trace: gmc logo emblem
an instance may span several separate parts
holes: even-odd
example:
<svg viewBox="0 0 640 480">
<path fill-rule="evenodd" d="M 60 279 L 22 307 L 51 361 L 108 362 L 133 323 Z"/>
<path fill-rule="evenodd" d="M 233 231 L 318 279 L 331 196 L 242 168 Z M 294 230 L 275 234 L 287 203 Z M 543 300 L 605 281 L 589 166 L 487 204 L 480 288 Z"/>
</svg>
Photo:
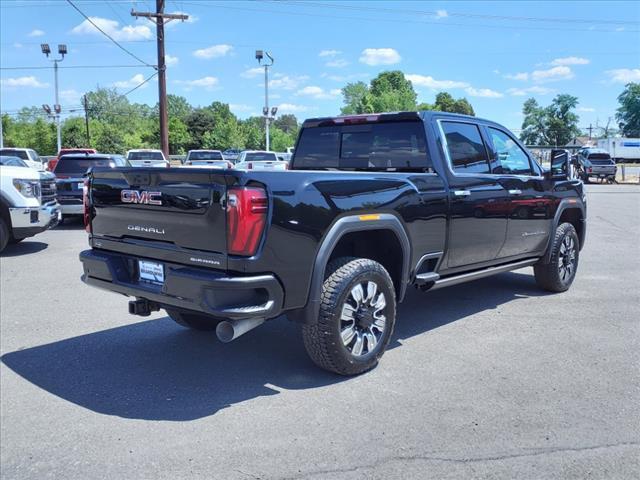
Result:
<svg viewBox="0 0 640 480">
<path fill-rule="evenodd" d="M 121 199 L 122 203 L 139 204 L 158 205 L 162 205 L 161 196 L 162 196 L 161 192 L 153 191 L 122 190 L 121 191 Z"/>
</svg>

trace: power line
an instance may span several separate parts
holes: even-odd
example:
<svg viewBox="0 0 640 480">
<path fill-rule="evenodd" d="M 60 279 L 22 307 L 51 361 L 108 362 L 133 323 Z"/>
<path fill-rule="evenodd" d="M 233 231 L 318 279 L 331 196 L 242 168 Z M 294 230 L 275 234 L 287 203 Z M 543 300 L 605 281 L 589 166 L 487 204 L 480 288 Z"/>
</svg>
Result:
<svg viewBox="0 0 640 480">
<path fill-rule="evenodd" d="M 569 23 L 574 23 L 626 25 L 637 25 L 637 21 L 590 19 L 546 17 L 512 16 L 455 12 L 446 11 L 446 17 L 452 17 L 473 18 L 497 20 L 518 21 L 553 22 L 566 24 Z M 397 13 L 411 15 L 419 14 L 436 16 L 440 13 L 437 11 L 430 11 L 376 7 L 357 5 L 345 5 L 332 2 L 322 2 L 287 0 L 266 0 L 276 3 L 311 6 L 324 8 L 328 8 L 355 10 L 381 11 L 391 13 Z"/>
<path fill-rule="evenodd" d="M 152 74 L 152 75 L 148 77 L 143 81 L 139 84 L 122 95 L 125 96 L 127 96 L 134 91 L 141 87 L 149 81 L 159 73 L 157 71 Z"/>
<path fill-rule="evenodd" d="M 113 43 L 126 53 L 140 62 L 146 66 L 157 69 L 157 67 L 146 62 L 123 46 L 112 37 L 103 30 L 95 23 L 83 12 L 74 4 L 72 0 L 67 0 L 68 3 L 79 13 L 88 21 L 99 31 L 105 36 L 110 39 Z"/>
<path fill-rule="evenodd" d="M 133 65 L 75 65 L 59 66 L 58 69 L 96 69 L 119 68 L 142 68 L 137 64 Z M 41 70 L 54 68 L 47 66 L 15 66 L 13 67 L 0 67 L 0 70 Z"/>
<path fill-rule="evenodd" d="M 318 18 L 327 18 L 354 21 L 366 21 L 379 23 L 381 22 L 392 23 L 430 25 L 446 27 L 459 27 L 468 28 L 473 27 L 503 29 L 532 30 L 555 31 L 601 32 L 613 33 L 616 30 L 574 28 L 532 26 L 501 25 L 458 23 L 448 21 L 444 22 L 437 20 L 421 20 L 393 18 L 377 18 L 334 15 L 330 14 L 280 10 L 232 6 L 226 3 L 220 4 L 210 4 L 190 2 L 184 2 L 185 4 L 194 6 L 246 11 Z M 638 33 L 640 30 L 628 30 L 627 29 L 615 33 Z"/>
</svg>

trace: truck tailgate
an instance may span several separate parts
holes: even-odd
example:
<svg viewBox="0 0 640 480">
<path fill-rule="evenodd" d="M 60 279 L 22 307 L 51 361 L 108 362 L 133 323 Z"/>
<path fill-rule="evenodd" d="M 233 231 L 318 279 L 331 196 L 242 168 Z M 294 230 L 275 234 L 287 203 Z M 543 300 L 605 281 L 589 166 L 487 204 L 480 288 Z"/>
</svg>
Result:
<svg viewBox="0 0 640 480">
<path fill-rule="evenodd" d="M 134 253 L 138 256 L 154 259 L 177 261 L 181 263 L 216 268 L 226 268 L 226 218 L 222 200 L 226 193 L 226 174 L 222 171 L 187 169 L 128 168 L 124 169 L 100 169 L 91 173 L 91 204 L 93 209 L 92 228 L 92 247 Z"/>
</svg>

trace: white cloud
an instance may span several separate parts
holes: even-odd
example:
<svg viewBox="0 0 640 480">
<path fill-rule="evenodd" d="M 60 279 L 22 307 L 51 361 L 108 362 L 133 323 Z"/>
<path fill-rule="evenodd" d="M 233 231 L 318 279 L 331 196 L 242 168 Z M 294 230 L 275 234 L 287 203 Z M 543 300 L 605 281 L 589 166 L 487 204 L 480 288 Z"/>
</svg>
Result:
<svg viewBox="0 0 640 480">
<path fill-rule="evenodd" d="M 60 98 L 63 104 L 76 104 L 80 103 L 82 95 L 81 93 L 74 89 L 68 89 L 60 91 Z"/>
<path fill-rule="evenodd" d="M 17 42 L 13 44 L 13 47 L 19 49 L 23 47 L 23 44 L 22 44 L 18 42 Z"/>
<path fill-rule="evenodd" d="M 297 96 L 307 96 L 318 99 L 326 99 L 335 98 L 341 94 L 341 89 L 332 89 L 326 92 L 323 88 L 316 86 L 308 86 L 299 90 L 294 94 Z"/>
<path fill-rule="evenodd" d="M 367 73 L 364 73 L 344 75 L 330 75 L 326 73 L 322 73 L 320 77 L 326 78 L 330 80 L 338 82 L 342 82 L 360 79 L 365 79 L 371 76 Z"/>
<path fill-rule="evenodd" d="M 21 76 L 23 77 L 5 78 L 0 79 L 0 85 L 4 87 L 11 88 L 46 88 L 50 84 L 41 82 L 34 76 Z"/>
<path fill-rule="evenodd" d="M 504 78 L 513 80 L 524 81 L 528 80 L 529 76 L 530 75 L 526 72 L 520 72 L 522 73 L 510 74 L 506 74 L 505 73 Z"/>
<path fill-rule="evenodd" d="M 232 45 L 222 44 L 217 45 L 213 45 L 202 49 L 198 49 L 193 52 L 193 55 L 198 58 L 209 59 L 223 57 L 230 53 L 233 49 Z"/>
<path fill-rule="evenodd" d="M 448 14 L 446 10 L 442 9 L 438 10 L 437 9 L 435 16 L 433 16 L 437 19 L 440 19 L 448 17 Z"/>
<path fill-rule="evenodd" d="M 114 87 L 122 89 L 129 89 L 135 87 L 143 82 L 145 78 L 143 74 L 140 73 L 135 75 L 131 78 L 127 80 L 117 81 L 112 84 Z M 146 83 L 139 88 L 145 88 L 149 85 Z"/>
<path fill-rule="evenodd" d="M 240 74 L 244 78 L 254 78 L 260 75 L 264 74 L 264 68 L 262 67 L 255 67 L 247 70 Z"/>
<path fill-rule="evenodd" d="M 393 48 L 368 48 L 363 50 L 359 59 L 360 62 L 370 66 L 385 65 L 390 65 L 399 63 L 401 60 L 400 54 Z"/>
<path fill-rule="evenodd" d="M 404 77 L 411 81 L 413 85 L 422 87 L 426 87 L 432 89 L 443 89 L 466 88 L 471 86 L 467 82 L 448 80 L 437 80 L 430 76 L 425 76 L 417 74 L 408 74 Z"/>
<path fill-rule="evenodd" d="M 276 89 L 292 90 L 296 89 L 304 82 L 310 78 L 306 75 L 298 76 L 292 76 L 281 74 L 275 74 L 273 79 L 269 81 L 269 87 Z"/>
<path fill-rule="evenodd" d="M 632 82 L 640 82 L 640 69 L 631 69 L 624 68 L 620 69 L 615 69 L 606 71 L 605 74 L 609 76 L 612 83 L 620 83 L 624 84 Z"/>
<path fill-rule="evenodd" d="M 533 87 L 521 88 L 511 88 L 507 90 L 507 94 L 514 96 L 524 96 L 532 94 L 537 95 L 547 95 L 555 92 L 555 90 L 549 88 L 538 86 L 531 86 Z"/>
<path fill-rule="evenodd" d="M 174 56 L 167 54 L 165 56 L 165 62 L 167 66 L 174 66 L 178 64 L 179 62 L 179 58 L 176 56 Z"/>
<path fill-rule="evenodd" d="M 319 54 L 320 57 L 334 57 L 342 53 L 341 51 L 337 50 L 322 50 Z"/>
<path fill-rule="evenodd" d="M 328 67 L 333 68 L 341 68 L 345 67 L 349 65 L 348 61 L 344 59 L 335 59 L 324 64 Z"/>
<path fill-rule="evenodd" d="M 231 111 L 238 112 L 247 112 L 251 111 L 255 108 L 254 107 L 244 104 L 229 104 L 229 107 Z"/>
<path fill-rule="evenodd" d="M 206 76 L 200 79 L 188 80 L 176 80 L 175 83 L 177 84 L 184 85 L 185 90 L 190 90 L 195 87 L 200 88 L 207 90 L 211 90 L 218 85 L 219 82 L 218 78 L 211 76 Z"/>
<path fill-rule="evenodd" d="M 289 113 L 304 112 L 310 109 L 309 108 L 309 107 L 301 105 L 294 104 L 288 103 L 283 103 L 279 105 L 278 106 L 278 113 Z"/>
<path fill-rule="evenodd" d="M 38 37 L 46 35 L 44 34 L 46 33 L 42 30 L 38 29 L 34 29 L 27 35 L 30 37 Z"/>
<path fill-rule="evenodd" d="M 574 75 L 571 69 L 567 66 L 555 66 L 549 69 L 545 70 L 536 70 L 531 73 L 531 78 L 536 82 L 546 82 L 572 79 Z"/>
<path fill-rule="evenodd" d="M 500 98 L 504 96 L 502 93 L 486 88 L 477 89 L 472 86 L 465 88 L 465 92 L 470 96 L 474 97 L 495 98 Z"/>
<path fill-rule="evenodd" d="M 595 112 L 595 108 L 589 107 L 579 107 L 576 109 L 580 112 Z"/>
<path fill-rule="evenodd" d="M 558 58 L 554 59 L 551 63 L 552 66 L 558 66 L 579 65 L 585 65 L 590 63 L 590 60 L 585 58 L 572 56 L 570 57 Z"/>
<path fill-rule="evenodd" d="M 118 41 L 128 41 L 150 39 L 154 36 L 149 26 L 145 25 L 127 25 L 120 27 L 118 21 L 108 19 L 99 17 L 89 17 L 96 25 L 106 33 Z M 77 34 L 81 34 L 102 35 L 98 29 L 87 20 L 84 21 L 72 29 L 70 33 Z"/>
</svg>

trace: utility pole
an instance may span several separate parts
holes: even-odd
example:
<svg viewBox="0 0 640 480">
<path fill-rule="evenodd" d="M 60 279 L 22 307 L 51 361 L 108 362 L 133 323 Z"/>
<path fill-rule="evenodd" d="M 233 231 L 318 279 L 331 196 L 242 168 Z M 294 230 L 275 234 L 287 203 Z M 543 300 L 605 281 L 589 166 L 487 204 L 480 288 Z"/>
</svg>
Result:
<svg viewBox="0 0 640 480">
<path fill-rule="evenodd" d="M 85 94 L 83 98 L 83 102 L 85 117 L 86 136 L 87 138 L 87 147 L 91 149 L 90 131 L 89 127 L 88 108 L 88 100 L 86 94 Z"/>
<path fill-rule="evenodd" d="M 265 141 L 266 151 L 270 151 L 270 122 L 275 116 L 277 112 L 277 107 L 274 107 L 269 110 L 268 92 L 268 68 L 274 64 L 274 59 L 267 51 L 257 50 L 255 56 L 260 65 L 265 54 L 269 59 L 270 63 L 264 63 L 265 81 L 265 105 L 263 108 L 263 115 L 265 119 L 265 128 L 266 142 Z"/>
<path fill-rule="evenodd" d="M 132 10 L 131 15 L 137 18 L 142 17 L 147 18 L 155 23 L 157 28 L 156 34 L 157 38 L 157 54 L 158 58 L 157 65 L 158 76 L 160 129 L 161 148 L 167 158 L 169 154 L 168 121 L 167 103 L 166 80 L 165 47 L 164 25 L 170 21 L 175 19 L 183 21 L 189 19 L 188 15 L 180 14 L 164 14 L 165 0 L 156 0 L 156 12 L 139 12 Z"/>
<path fill-rule="evenodd" d="M 58 44 L 58 51 L 60 58 L 52 60 L 54 64 L 54 75 L 55 97 L 55 102 L 54 106 L 57 135 L 57 143 L 58 153 L 61 149 L 61 130 L 60 119 L 61 107 L 59 103 L 58 71 L 58 63 L 64 60 L 65 56 L 67 53 L 67 46 L 64 44 Z M 51 50 L 49 44 L 41 44 L 41 51 L 48 58 L 51 53 Z"/>
<path fill-rule="evenodd" d="M 592 137 L 592 133 L 593 127 L 591 123 L 590 123 L 589 127 L 587 129 L 589 132 L 589 139 L 590 141 Z"/>
</svg>

